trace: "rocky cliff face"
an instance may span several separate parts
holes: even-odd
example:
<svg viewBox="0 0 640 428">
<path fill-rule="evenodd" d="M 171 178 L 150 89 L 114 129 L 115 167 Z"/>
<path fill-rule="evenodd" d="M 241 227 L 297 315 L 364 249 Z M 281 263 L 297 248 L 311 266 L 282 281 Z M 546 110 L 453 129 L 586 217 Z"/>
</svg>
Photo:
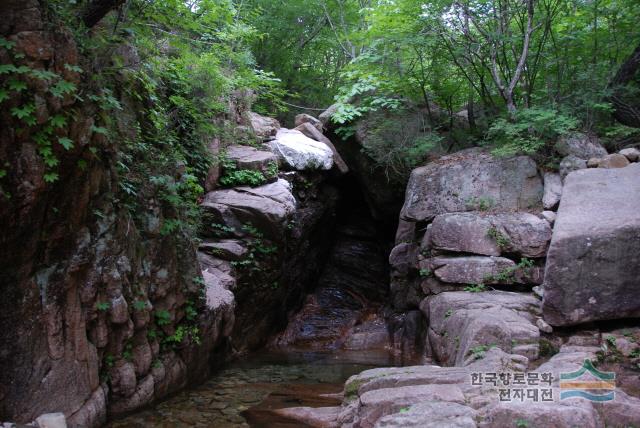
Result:
<svg viewBox="0 0 640 428">
<path fill-rule="evenodd" d="M 341 405 L 336 407 L 281 409 L 278 414 L 316 426 L 375 427 L 502 427 L 514 425 L 567 427 L 574 426 L 602 427 L 636 425 L 640 419 L 640 400 L 637 385 L 638 344 L 637 301 L 631 294 L 637 285 L 638 219 L 637 198 L 627 198 L 640 184 L 640 177 L 633 149 L 610 155 L 592 138 L 574 137 L 559 143 L 563 154 L 601 157 L 582 164 L 576 172 L 542 174 L 529 157 L 497 158 L 476 149 L 454 153 L 412 171 L 396 237 L 396 246 L 390 254 L 392 299 L 397 311 L 407 311 L 418 306 L 428 329 L 415 331 L 426 339 L 428 356 L 439 365 L 370 369 L 347 380 Z M 593 394 L 614 392 L 613 402 L 561 397 L 560 374 L 586 370 L 585 360 L 591 360 L 600 370 L 616 372 L 615 384 Z M 546 401 L 516 394 L 543 388 L 539 382 L 517 389 L 516 376 L 533 377 L 550 374 Z M 498 381 L 473 381 L 493 374 L 500 377 Z M 611 162 L 621 156 L 626 160 Z"/>
<path fill-rule="evenodd" d="M 71 427 L 100 426 L 109 416 L 117 416 L 158 400 L 190 383 L 200 381 L 234 351 L 253 350 L 286 325 L 290 311 L 300 306 L 326 259 L 334 220 L 337 192 L 317 166 L 332 168 L 336 157 L 329 146 L 306 137 L 299 131 L 288 131 L 306 150 L 294 153 L 239 146 L 226 150 L 239 169 L 260 169 L 270 181 L 258 187 L 219 188 L 220 166 L 211 167 L 207 183 L 209 192 L 202 202 L 201 244 L 196 245 L 193 233 L 183 225 L 184 208 L 174 205 L 182 184 L 189 182 L 183 163 L 165 164 L 159 172 L 150 165 L 133 198 L 123 153 L 140 163 L 126 144 L 140 140 L 140 133 L 151 126 L 147 112 L 150 104 L 129 74 L 116 74 L 110 101 L 122 107 L 107 113 L 114 118 L 114 136 L 105 137 L 100 102 L 104 98 L 55 93 L 55 84 L 60 81 L 92 94 L 87 70 L 110 63 L 108 55 L 91 61 L 80 54 L 72 37 L 37 1 L 11 2 L 0 4 L 0 34 L 7 42 L 0 52 L 2 64 L 13 64 L 27 86 L 23 94 L 4 101 L 0 117 L 0 199 L 0 283 L 3 299 L 0 321 L 0 419 L 26 423 L 47 412 L 62 412 Z M 277 122 L 233 108 L 238 125 L 252 126 L 258 138 L 269 138 L 277 132 Z M 126 46 L 118 46 L 118 55 L 127 66 L 136 66 L 136 52 Z M 32 99 L 34 122 L 26 124 L 10 109 L 30 107 Z M 209 146 L 214 155 L 222 150 L 214 138 Z M 289 171 L 277 176 L 277 163 Z M 29 76 L 55 76 L 48 80 Z"/>
<path fill-rule="evenodd" d="M 25 77 L 28 88 L 20 95 L 4 102 L 1 116 L 0 155 L 7 175 L 2 178 L 0 277 L 2 292 L 0 379 L 0 418 L 24 422 L 32 421 L 40 412 L 63 411 L 71 426 L 95 426 L 105 421 L 108 410 L 112 415 L 128 411 L 167 395 L 191 379 L 206 375 L 209 369 L 208 356 L 224 337 L 224 324 L 230 321 L 225 305 L 207 305 L 201 298 L 200 272 L 191 238 L 184 233 L 164 234 L 161 227 L 176 214 L 150 188 L 140 191 L 144 204 L 136 219 L 119 198 L 121 181 L 116 169 L 118 144 L 96 131 L 98 110 L 95 104 L 70 95 L 55 96 L 54 81 Z M 0 34 L 14 46 L 2 50 L 2 63 L 26 67 L 30 74 L 55 73 L 79 88 L 87 84 L 77 67 L 87 65 L 69 33 L 48 17 L 46 10 L 36 1 L 9 2 L 2 3 Z M 30 98 L 35 100 L 35 123 L 26 126 L 9 108 L 27 106 Z M 53 144 L 40 138 L 49 123 L 68 111 L 75 112 L 52 136 Z M 123 126 L 129 118 L 135 122 L 138 105 L 124 96 L 119 100 L 132 108 L 118 118 Z M 181 174 L 178 166 L 168 173 L 179 182 Z M 63 138 L 67 145 L 54 143 Z"/>
</svg>

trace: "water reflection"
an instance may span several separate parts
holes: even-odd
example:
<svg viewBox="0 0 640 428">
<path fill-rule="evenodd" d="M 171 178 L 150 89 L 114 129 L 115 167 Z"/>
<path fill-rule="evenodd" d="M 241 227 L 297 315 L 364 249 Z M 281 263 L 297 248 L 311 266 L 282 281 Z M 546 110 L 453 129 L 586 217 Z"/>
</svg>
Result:
<svg viewBox="0 0 640 428">
<path fill-rule="evenodd" d="M 316 407 L 338 405 L 344 381 L 350 376 L 369 368 L 393 365 L 393 360 L 389 353 L 383 351 L 335 352 L 309 352 L 282 351 L 278 352 L 265 352 L 235 362 L 217 373 L 203 384 L 184 391 L 150 408 L 109 424 L 109 428 L 154 427 L 160 428 L 179 427 L 261 427 L 276 428 L 305 426 L 275 415 L 272 410 L 286 407 L 307 406 Z"/>
</svg>

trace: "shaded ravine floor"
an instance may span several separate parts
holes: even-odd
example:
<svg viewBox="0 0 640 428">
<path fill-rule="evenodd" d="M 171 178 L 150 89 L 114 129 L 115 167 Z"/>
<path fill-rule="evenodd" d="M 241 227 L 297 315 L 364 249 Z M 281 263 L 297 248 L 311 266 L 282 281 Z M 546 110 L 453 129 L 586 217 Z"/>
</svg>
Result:
<svg viewBox="0 0 640 428">
<path fill-rule="evenodd" d="M 139 428 L 200 427 L 243 427 L 266 428 L 305 427 L 306 425 L 291 421 L 277 415 L 272 410 L 290 407 L 305 406 L 317 407 L 339 405 L 340 399 L 331 395 L 340 393 L 347 378 L 366 369 L 392 365 L 397 362 L 386 351 L 332 352 L 302 352 L 292 351 L 265 351 L 233 363 L 219 371 L 201 385 L 187 389 L 154 406 L 108 424 L 109 428 Z"/>
</svg>

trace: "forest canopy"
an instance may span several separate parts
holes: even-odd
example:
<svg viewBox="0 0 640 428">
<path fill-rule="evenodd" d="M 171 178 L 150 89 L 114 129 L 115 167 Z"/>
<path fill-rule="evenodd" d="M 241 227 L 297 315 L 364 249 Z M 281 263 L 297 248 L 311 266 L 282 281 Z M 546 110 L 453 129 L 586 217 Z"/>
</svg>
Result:
<svg viewBox="0 0 640 428">
<path fill-rule="evenodd" d="M 204 136 L 214 133 L 228 139 L 240 138 L 226 122 L 210 118 L 232 115 L 230 100 L 250 103 L 256 112 L 278 116 L 285 124 L 301 111 L 315 115 L 335 103 L 333 118 L 339 137 L 350 138 L 359 120 L 374 118 L 369 140 L 363 148 L 384 170 L 387 176 L 402 179 L 410 169 L 424 160 L 430 151 L 442 152 L 475 145 L 490 145 L 497 154 L 545 154 L 551 141 L 576 130 L 598 134 L 606 144 L 617 146 L 636 140 L 640 119 L 638 72 L 640 64 L 640 3 L 627 0 L 157 0 L 92 0 L 84 2 L 50 1 L 51 12 L 65 20 L 85 51 L 108 52 L 113 64 L 92 71 L 96 86 L 109 91 L 108 74 L 130 70 L 148 91 L 156 95 L 156 134 L 168 139 L 201 177 L 208 165 L 202 146 Z M 132 62 L 122 57 L 122 45 L 134 46 L 138 60 Z"/>
</svg>

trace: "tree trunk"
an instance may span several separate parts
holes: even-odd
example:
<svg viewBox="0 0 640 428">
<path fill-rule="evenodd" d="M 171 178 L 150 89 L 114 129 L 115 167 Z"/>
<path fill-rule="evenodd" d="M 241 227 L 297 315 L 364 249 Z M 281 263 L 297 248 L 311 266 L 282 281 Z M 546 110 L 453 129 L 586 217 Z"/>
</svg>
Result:
<svg viewBox="0 0 640 428">
<path fill-rule="evenodd" d="M 87 27 L 91 28 L 97 24 L 107 13 L 123 4 L 126 0 L 91 0 L 81 13 L 81 18 Z"/>
<path fill-rule="evenodd" d="M 632 81 L 640 68 L 640 45 L 638 45 L 633 52 L 620 67 L 610 83 L 611 94 L 608 100 L 613 104 L 614 110 L 613 117 L 624 125 L 636 128 L 640 128 L 640 103 L 633 103 L 628 99 L 625 98 L 626 85 Z"/>
</svg>

